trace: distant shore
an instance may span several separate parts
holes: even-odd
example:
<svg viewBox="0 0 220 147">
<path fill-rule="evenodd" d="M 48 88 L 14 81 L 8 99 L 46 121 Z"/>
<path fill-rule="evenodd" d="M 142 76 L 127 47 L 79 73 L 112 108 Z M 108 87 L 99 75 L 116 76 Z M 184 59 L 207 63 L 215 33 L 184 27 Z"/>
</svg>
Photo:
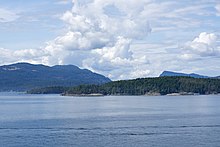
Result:
<svg viewBox="0 0 220 147">
<path fill-rule="evenodd" d="M 90 94 L 61 94 L 61 96 L 70 96 L 83 97 L 100 97 L 105 95 L 98 93 L 92 93 Z"/>
<path fill-rule="evenodd" d="M 42 88 L 38 88 L 27 91 L 27 93 L 32 94 L 61 94 L 64 96 L 93 96 L 116 95 L 145 95 L 153 96 L 166 95 L 174 96 L 181 95 L 197 95 L 216 94 L 220 93 L 220 79 L 209 79 L 185 77 L 158 77 L 156 78 L 142 78 L 130 80 L 115 81 L 103 84 L 97 85 L 82 85 L 70 87 L 55 86 Z"/>
<path fill-rule="evenodd" d="M 151 93 L 147 93 L 143 95 L 133 95 L 117 94 L 110 94 L 106 95 L 99 93 L 83 94 L 71 94 L 63 93 L 58 95 L 60 95 L 66 97 L 64 96 L 77 97 L 96 97 L 113 96 L 147 96 L 145 97 L 150 96 L 197 96 L 202 95 L 200 96 L 205 95 L 219 95 L 220 97 L 220 93 L 203 94 L 188 92 L 172 93 L 167 94 L 163 95 L 159 93 L 155 92 L 156 93 L 149 92 Z M 0 95 L 6 95 L 4 94 L 11 95 L 17 95 L 17 94 L 21 95 L 25 94 L 29 94 L 31 93 L 21 92 L 12 91 L 8 92 L 10 91 L 2 92 L 4 91 L 0 92 Z M 33 95 L 37 94 L 35 95 L 49 95 L 54 93 L 47 93 L 43 94 L 36 93 Z"/>
<path fill-rule="evenodd" d="M 104 95 L 99 93 L 83 94 L 61 94 L 61 96 L 65 96 L 80 97 L 96 97 L 111 96 L 191 96 L 206 95 L 220 95 L 220 93 L 206 94 L 193 93 L 189 92 L 190 93 L 183 92 L 179 92 L 181 93 L 172 93 L 164 95 L 162 95 L 159 93 L 148 93 L 144 95 L 125 95 L 121 94 L 113 95 Z"/>
</svg>

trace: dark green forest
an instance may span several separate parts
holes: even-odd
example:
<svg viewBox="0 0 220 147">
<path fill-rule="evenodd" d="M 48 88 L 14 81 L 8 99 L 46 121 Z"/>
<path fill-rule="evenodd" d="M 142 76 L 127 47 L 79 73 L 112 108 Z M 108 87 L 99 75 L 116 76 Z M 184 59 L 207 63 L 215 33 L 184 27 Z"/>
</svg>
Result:
<svg viewBox="0 0 220 147">
<path fill-rule="evenodd" d="M 200 78 L 184 77 L 158 77 L 154 78 L 142 78 L 131 80 L 125 80 L 110 82 L 105 84 L 99 85 L 82 85 L 74 87 L 49 87 L 45 88 L 35 89 L 27 92 L 32 94 L 36 93 L 37 94 L 41 93 L 44 94 L 50 93 L 54 93 L 66 95 L 72 95 L 89 94 L 98 93 L 104 95 L 144 95 L 148 93 L 158 93 L 162 95 L 164 95 L 174 93 L 186 93 L 209 94 L 215 94 L 220 93 L 220 80 L 218 79 L 213 79 L 209 78 L 205 79 L 204 78 L 198 79 Z"/>
</svg>

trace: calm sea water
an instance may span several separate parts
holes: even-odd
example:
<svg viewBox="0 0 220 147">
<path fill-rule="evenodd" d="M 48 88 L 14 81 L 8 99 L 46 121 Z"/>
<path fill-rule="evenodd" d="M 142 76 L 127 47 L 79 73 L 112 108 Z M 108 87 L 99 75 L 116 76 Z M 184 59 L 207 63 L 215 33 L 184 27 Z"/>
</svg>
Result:
<svg viewBox="0 0 220 147">
<path fill-rule="evenodd" d="M 0 147 L 26 146 L 39 147 L 45 146 L 58 147 L 72 146 L 81 147 L 139 147 L 152 146 L 171 147 L 176 146 L 181 147 L 187 147 L 204 146 L 211 147 L 220 146 L 220 96 L 160 96 L 156 97 L 136 96 L 126 96 L 116 97 L 112 96 L 104 97 L 62 97 L 58 95 L 33 95 L 0 93 Z"/>
</svg>

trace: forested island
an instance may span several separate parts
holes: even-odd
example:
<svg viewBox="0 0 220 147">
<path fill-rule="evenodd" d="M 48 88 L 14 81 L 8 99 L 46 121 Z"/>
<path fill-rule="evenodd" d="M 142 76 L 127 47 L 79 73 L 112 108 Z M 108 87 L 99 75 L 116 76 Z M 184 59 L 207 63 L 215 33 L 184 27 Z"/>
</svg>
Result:
<svg viewBox="0 0 220 147">
<path fill-rule="evenodd" d="M 220 79 L 203 78 L 183 77 L 173 76 L 175 77 L 166 77 L 144 78 L 140 78 L 132 80 L 124 80 L 111 82 L 99 85 L 83 85 L 72 87 L 50 87 L 35 89 L 29 91 L 26 93 L 33 94 L 53 94 L 51 93 L 57 94 L 77 96 L 104 95 L 157 95 L 178 94 L 182 95 L 201 94 L 216 94 L 220 93 Z"/>
</svg>

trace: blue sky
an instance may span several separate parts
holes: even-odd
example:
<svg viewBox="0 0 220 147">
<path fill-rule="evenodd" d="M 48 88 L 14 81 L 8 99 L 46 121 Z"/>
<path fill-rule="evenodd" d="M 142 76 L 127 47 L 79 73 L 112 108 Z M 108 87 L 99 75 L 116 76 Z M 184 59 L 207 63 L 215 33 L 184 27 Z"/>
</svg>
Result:
<svg viewBox="0 0 220 147">
<path fill-rule="evenodd" d="M 13 22 L 8 18 L 8 22 L 0 23 L 0 30 L 1 38 L 0 42 L 2 47 L 13 49 L 38 48 L 40 46 L 44 45 L 45 41 L 51 40 L 61 33 L 64 24 L 59 18 L 60 15 L 72 7 L 71 2 L 64 4 L 58 2 L 60 1 L 52 0 L 39 0 L 35 1 L 31 0 L 0 0 L 0 9 L 13 13 L 9 16 L 12 17 Z M 13 20 L 13 14 L 18 17 Z M 0 14 L 1 17 L 5 17 L 3 16 Z"/>
<path fill-rule="evenodd" d="M 73 64 L 105 75 L 114 80 L 119 79 L 128 79 L 140 77 L 147 77 L 158 76 L 162 71 L 167 70 L 190 73 L 194 72 L 211 76 L 220 75 L 220 26 L 220 2 L 213 0 L 198 0 L 194 1 L 188 0 L 179 1 L 167 0 L 84 0 L 40 0 L 36 1 L 30 0 L 0 0 L 0 65 L 18 62 L 24 62 L 37 63 L 49 65 L 62 64 Z"/>
</svg>

